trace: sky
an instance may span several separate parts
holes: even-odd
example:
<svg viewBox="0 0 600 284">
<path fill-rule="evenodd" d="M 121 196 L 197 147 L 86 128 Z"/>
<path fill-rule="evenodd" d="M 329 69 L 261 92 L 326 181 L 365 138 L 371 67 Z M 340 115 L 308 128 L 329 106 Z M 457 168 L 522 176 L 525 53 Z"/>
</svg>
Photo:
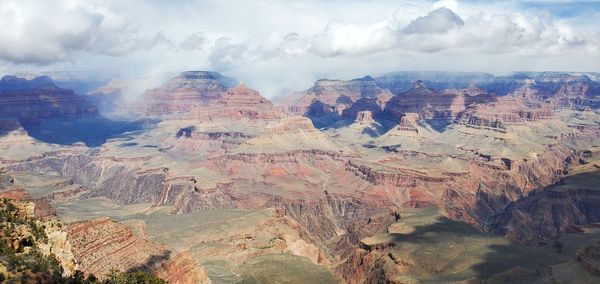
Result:
<svg viewBox="0 0 600 284">
<path fill-rule="evenodd" d="M 369 75 L 376 76 L 399 70 L 478 71 L 502 74 L 518 71 L 600 71 L 600 1 L 486 1 L 338 0 L 178 0 L 174 1 L 142 0 L 0 0 L 0 74 L 51 71 L 82 71 L 105 76 L 125 78 L 154 78 L 161 74 L 169 74 L 186 70 L 213 70 L 235 78 L 271 97 L 310 87 L 318 78 L 349 79 Z"/>
</svg>

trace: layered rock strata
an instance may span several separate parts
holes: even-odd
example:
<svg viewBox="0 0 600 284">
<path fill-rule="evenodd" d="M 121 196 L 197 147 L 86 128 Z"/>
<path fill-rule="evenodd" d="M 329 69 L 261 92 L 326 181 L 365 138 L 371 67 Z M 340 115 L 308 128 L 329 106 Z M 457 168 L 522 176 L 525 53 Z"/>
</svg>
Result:
<svg viewBox="0 0 600 284">
<path fill-rule="evenodd" d="M 141 107 L 137 107 L 144 114 L 151 117 L 155 116 L 169 118 L 204 120 L 209 120 L 213 118 L 230 118 L 239 119 L 243 118 L 254 119 L 274 119 L 282 116 L 281 110 L 263 97 L 256 91 L 249 88 L 243 83 L 234 88 L 228 89 L 212 73 L 199 71 L 187 71 L 174 78 L 161 87 L 147 91 L 142 97 Z"/>
<path fill-rule="evenodd" d="M 80 270 L 87 274 L 93 274 L 101 278 L 114 269 L 122 271 L 131 271 L 142 270 L 150 272 L 172 283 L 207 283 L 208 279 L 205 271 L 193 261 L 188 253 L 173 253 L 165 247 L 140 238 L 134 235 L 130 229 L 107 218 L 100 218 L 95 220 L 74 223 L 69 225 L 66 229 L 68 239 L 72 246 L 72 250 Z"/>
<path fill-rule="evenodd" d="M 46 77 L 38 77 L 32 80 L 28 80 L 12 76 L 5 76 L 0 81 L 0 118 L 11 118 L 16 119 L 23 124 L 36 122 L 40 119 L 73 115 L 98 115 L 96 107 L 91 104 L 82 96 L 77 95 L 71 90 L 59 88 L 54 85 L 50 78 Z"/>
</svg>

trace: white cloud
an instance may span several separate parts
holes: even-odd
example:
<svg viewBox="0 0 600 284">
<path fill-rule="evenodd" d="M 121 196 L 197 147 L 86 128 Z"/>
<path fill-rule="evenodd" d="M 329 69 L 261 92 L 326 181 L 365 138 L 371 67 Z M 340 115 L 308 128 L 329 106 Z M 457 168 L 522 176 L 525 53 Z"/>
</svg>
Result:
<svg viewBox="0 0 600 284">
<path fill-rule="evenodd" d="M 224 72 L 268 92 L 268 96 L 292 88 L 301 88 L 311 85 L 310 81 L 320 77 L 345 78 L 369 74 L 374 75 L 401 69 L 426 69 L 500 72 L 523 69 L 597 70 L 600 59 L 600 19 L 591 18 L 583 22 L 575 17 L 559 18 L 541 8 L 523 9 L 518 1 L 485 2 L 444 0 L 440 1 L 392 0 L 364 1 L 271 0 L 237 1 L 203 0 L 153 1 L 131 0 L 66 0 L 44 1 L 22 0 L 0 0 L 0 68 L 3 72 L 47 70 L 86 70 L 112 72 L 134 76 L 194 69 L 211 69 Z"/>
<path fill-rule="evenodd" d="M 226 70 L 236 66 L 236 64 L 243 64 L 249 59 L 244 56 L 248 53 L 248 48 L 245 44 L 233 42 L 230 38 L 226 37 L 222 37 L 217 39 L 212 48 L 209 58 L 213 68 L 220 70 Z"/>
<path fill-rule="evenodd" d="M 463 20 L 455 13 L 451 10 L 447 8 L 443 7 L 444 8 L 439 8 L 431 12 L 427 15 L 422 17 L 419 17 L 411 22 L 403 31 L 409 34 L 443 33 L 456 28 L 463 26 L 464 24 Z"/>
<path fill-rule="evenodd" d="M 444 6 L 433 10 L 423 16 L 417 17 L 404 26 L 400 24 L 402 20 L 397 18 L 406 15 L 397 13 L 390 19 L 372 22 L 330 23 L 321 34 L 305 39 L 311 43 L 311 51 L 320 56 L 326 57 L 361 54 L 397 50 L 409 55 L 422 52 L 427 53 L 447 51 L 465 50 L 465 57 L 472 53 L 483 54 L 501 53 L 519 55 L 548 55 L 567 54 L 571 52 L 587 52 L 598 49 L 597 33 L 579 32 L 566 23 L 554 19 L 545 14 L 525 14 L 520 12 L 486 13 L 480 11 L 464 19 L 445 6 L 456 6 L 453 1 L 444 1 Z"/>
<path fill-rule="evenodd" d="M 67 1 L 52 2 L 48 1 L 37 2 L 4 0 L 0 6 L 0 23 L 3 28 L 0 32 L 0 58 L 10 62 L 21 63 L 47 64 L 53 62 L 74 59 L 75 53 L 85 51 L 98 54 L 121 55 L 140 49 L 147 51 L 158 45 L 169 45 L 170 42 L 163 32 L 145 35 L 140 33 L 124 20 L 123 16 L 119 15 L 108 7 L 88 5 L 83 2 L 78 4 Z"/>
<path fill-rule="evenodd" d="M 179 45 L 181 49 L 187 50 L 202 49 L 207 41 L 207 39 L 203 32 L 199 32 L 190 35 L 182 41 Z"/>
<path fill-rule="evenodd" d="M 358 54 L 378 51 L 392 48 L 397 40 L 396 34 L 389 21 L 384 21 L 365 23 L 352 23 L 330 22 L 322 33 L 311 39 L 311 50 L 317 54 L 323 56 L 334 56 L 344 54 Z"/>
</svg>

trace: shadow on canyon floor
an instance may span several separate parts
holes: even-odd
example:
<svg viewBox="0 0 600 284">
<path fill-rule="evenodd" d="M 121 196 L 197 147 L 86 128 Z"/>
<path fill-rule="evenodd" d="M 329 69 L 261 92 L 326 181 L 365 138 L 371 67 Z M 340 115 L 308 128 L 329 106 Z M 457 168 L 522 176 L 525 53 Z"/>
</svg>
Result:
<svg viewBox="0 0 600 284">
<path fill-rule="evenodd" d="M 452 122 L 446 119 L 430 119 L 425 121 L 432 129 L 439 133 L 441 133 L 445 131 L 452 123 Z"/>
<path fill-rule="evenodd" d="M 11 132 L 19 129 L 19 124 L 15 122 L 13 124 L 11 120 L 11 122 L 5 123 L 2 125 L 0 125 L 0 137 L 4 136 L 10 133 Z"/>
<path fill-rule="evenodd" d="M 171 255 L 171 251 L 165 251 L 164 253 L 160 254 L 153 255 L 147 259 L 146 263 L 145 263 L 141 265 L 135 266 L 127 270 L 127 272 L 131 272 L 142 271 L 150 272 L 154 269 L 161 263 L 169 259 Z"/>
<path fill-rule="evenodd" d="M 244 284 L 260 284 L 283 283 L 319 283 L 326 284 L 343 283 L 336 277 L 323 266 L 313 264 L 307 259 L 302 257 L 289 254 L 267 254 L 257 256 L 241 266 L 241 280 L 237 283 Z"/>
<path fill-rule="evenodd" d="M 428 224 L 414 226 L 411 233 L 391 233 L 394 245 L 392 252 L 398 259 L 409 258 L 415 262 L 417 273 L 422 280 L 447 282 L 458 281 L 469 281 L 474 279 L 500 281 L 507 281 L 513 283 L 529 283 L 543 276 L 551 265 L 568 262 L 573 257 L 558 252 L 554 249 L 549 247 L 531 247 L 519 244 L 502 237 L 481 232 L 466 223 L 451 220 L 445 217 L 438 217 Z"/>
<path fill-rule="evenodd" d="M 107 139 L 114 138 L 127 132 L 139 130 L 154 123 L 151 121 L 119 121 L 113 120 L 100 116 L 83 116 L 79 117 L 66 117 L 46 119 L 41 120 L 35 123 L 27 123 L 22 126 L 28 133 L 32 137 L 44 142 L 56 144 L 67 145 L 79 142 L 83 142 L 90 147 L 96 147 L 105 143 Z"/>
</svg>

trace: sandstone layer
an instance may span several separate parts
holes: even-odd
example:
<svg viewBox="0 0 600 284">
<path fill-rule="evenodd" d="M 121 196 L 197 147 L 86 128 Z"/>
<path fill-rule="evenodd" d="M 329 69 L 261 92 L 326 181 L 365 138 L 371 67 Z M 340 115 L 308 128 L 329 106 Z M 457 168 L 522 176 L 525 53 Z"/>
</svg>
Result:
<svg viewBox="0 0 600 284">
<path fill-rule="evenodd" d="M 140 238 L 134 235 L 130 229 L 107 218 L 101 218 L 87 222 L 71 223 L 66 229 L 68 239 L 72 246 L 72 250 L 77 264 L 80 270 L 87 274 L 93 274 L 101 278 L 112 270 L 127 271 L 146 270 L 172 283 L 208 283 L 208 278 L 202 267 L 198 266 L 187 253 L 173 253 L 165 247 Z"/>
<path fill-rule="evenodd" d="M 210 72 L 194 71 L 187 71 L 172 79 L 162 86 L 145 92 L 140 100 L 140 107 L 136 106 L 144 115 L 151 116 L 194 119 L 199 120 L 209 120 L 213 118 L 229 118 L 272 119 L 281 117 L 281 110 L 277 107 L 273 106 L 271 102 L 263 97 L 256 91 L 249 88 L 243 83 L 234 88 L 229 89 L 220 82 L 216 74 Z"/>
</svg>

